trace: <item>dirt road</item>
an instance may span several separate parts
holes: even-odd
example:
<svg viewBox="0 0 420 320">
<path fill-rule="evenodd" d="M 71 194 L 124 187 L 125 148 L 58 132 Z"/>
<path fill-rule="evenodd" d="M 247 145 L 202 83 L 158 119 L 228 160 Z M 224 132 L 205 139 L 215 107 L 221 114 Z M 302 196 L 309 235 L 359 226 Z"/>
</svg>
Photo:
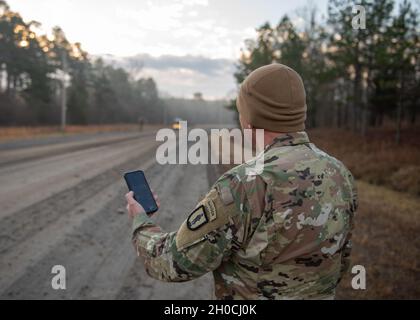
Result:
<svg viewBox="0 0 420 320">
<path fill-rule="evenodd" d="M 159 194 L 162 204 L 156 219 L 166 231 L 176 230 L 199 199 L 209 189 L 208 169 L 194 165 L 161 166 L 156 163 L 155 152 L 157 145 L 154 132 L 149 131 L 140 134 L 126 133 L 81 136 L 76 139 L 55 139 L 51 141 L 19 144 L 0 144 L 0 298 L 5 299 L 174 299 L 211 299 L 211 275 L 186 284 L 164 284 L 151 279 L 145 274 L 141 261 L 137 259 L 130 242 L 130 224 L 124 210 L 125 204 L 123 196 L 127 189 L 121 176 L 124 172 L 135 169 L 144 169 L 151 185 Z M 53 265 L 63 265 L 66 269 L 67 289 L 58 291 L 52 289 L 51 282 L 53 276 L 51 272 Z"/>
</svg>

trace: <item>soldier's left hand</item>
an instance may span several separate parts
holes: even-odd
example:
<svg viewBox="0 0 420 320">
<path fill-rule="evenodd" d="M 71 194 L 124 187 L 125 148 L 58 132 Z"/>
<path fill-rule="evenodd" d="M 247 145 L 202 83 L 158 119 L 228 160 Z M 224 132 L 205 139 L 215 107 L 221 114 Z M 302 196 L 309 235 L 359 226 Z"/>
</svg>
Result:
<svg viewBox="0 0 420 320">
<path fill-rule="evenodd" d="M 138 203 L 134 198 L 134 192 L 131 191 L 125 195 L 125 197 L 127 201 L 127 206 L 126 208 L 128 212 L 130 218 L 134 218 L 137 215 L 146 213 L 144 209 L 141 204 Z M 160 202 L 156 194 L 153 191 L 153 195 L 157 205 L 159 209 L 160 206 Z"/>
</svg>

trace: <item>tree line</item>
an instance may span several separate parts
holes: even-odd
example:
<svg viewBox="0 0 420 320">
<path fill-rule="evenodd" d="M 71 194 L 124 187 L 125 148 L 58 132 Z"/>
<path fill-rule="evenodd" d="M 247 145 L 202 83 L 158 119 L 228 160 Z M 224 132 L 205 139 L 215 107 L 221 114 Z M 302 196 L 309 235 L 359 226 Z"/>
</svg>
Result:
<svg viewBox="0 0 420 320">
<path fill-rule="evenodd" d="M 137 121 L 140 117 L 149 122 L 162 122 L 163 114 L 163 102 L 159 99 L 156 83 L 152 78 L 133 79 L 125 70 L 107 65 L 100 59 L 93 61 L 79 43 L 70 43 L 61 28 L 55 27 L 50 36 L 40 33 L 40 23 L 35 21 L 24 21 L 20 14 L 11 10 L 6 1 L 0 0 L 0 125 L 33 125 L 58 124 L 60 120 L 60 106 L 65 89 L 68 121 L 73 124 L 101 124 L 121 122 L 127 123 Z"/>
<path fill-rule="evenodd" d="M 367 127 L 380 126 L 390 119 L 396 126 L 396 139 L 398 140 L 403 121 L 415 124 L 419 106 L 420 88 L 420 52 L 418 12 L 409 1 L 405 0 L 398 5 L 392 0 L 361 0 L 356 3 L 363 7 L 365 15 L 364 21 L 360 10 L 354 10 L 355 1 L 347 0 L 329 0 L 327 18 L 320 23 L 317 18 L 317 11 L 315 7 L 307 7 L 300 16 L 305 22 L 304 26 L 296 26 L 288 15 L 283 16 L 277 25 L 266 23 L 257 29 L 257 39 L 247 39 L 234 75 L 239 85 L 249 73 L 261 66 L 272 63 L 283 63 L 293 68 L 302 75 L 307 91 L 308 113 L 308 127 L 331 126 L 347 128 L 365 134 Z M 361 22 L 362 28 L 354 28 L 354 21 Z"/>
</svg>

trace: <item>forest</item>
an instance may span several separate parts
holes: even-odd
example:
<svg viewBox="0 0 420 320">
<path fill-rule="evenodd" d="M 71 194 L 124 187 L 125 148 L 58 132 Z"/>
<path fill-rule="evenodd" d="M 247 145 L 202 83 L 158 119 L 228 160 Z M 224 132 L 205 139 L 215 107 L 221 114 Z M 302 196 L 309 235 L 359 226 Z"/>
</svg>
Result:
<svg viewBox="0 0 420 320">
<path fill-rule="evenodd" d="M 55 27 L 50 36 L 40 33 L 41 23 L 34 21 L 26 22 L 20 14 L 11 10 L 5 1 L 0 1 L 0 106 L 1 112 L 0 125 L 52 125 L 60 123 L 62 99 L 62 92 L 66 89 L 67 122 L 73 124 L 96 124 L 129 123 L 145 117 L 151 123 L 162 122 L 163 114 L 163 103 L 158 96 L 157 85 L 152 78 L 133 79 L 125 70 L 107 65 L 100 59 L 91 59 L 80 43 L 69 43 L 61 27 Z"/>
<path fill-rule="evenodd" d="M 416 123 L 419 106 L 420 88 L 420 48 L 418 19 L 419 13 L 412 2 L 405 0 L 397 4 L 394 0 L 363 0 L 356 2 L 365 9 L 364 28 L 353 28 L 353 19 L 357 18 L 357 12 L 353 11 L 354 1 L 346 0 L 329 0 L 326 21 L 319 22 L 316 6 L 309 6 L 302 10 L 300 16 L 304 22 L 303 26 L 296 26 L 288 15 L 283 16 L 275 26 L 267 22 L 257 29 L 258 35 L 255 39 L 247 40 L 237 65 L 236 80 L 239 85 L 250 72 L 261 66 L 272 63 L 282 63 L 295 69 L 303 78 L 307 92 L 308 116 L 307 127 L 337 127 L 364 134 L 368 128 L 389 124 L 395 127 L 395 137 L 398 142 L 403 124 L 412 125 Z M 231 107 L 236 107 L 233 100 Z"/>
</svg>

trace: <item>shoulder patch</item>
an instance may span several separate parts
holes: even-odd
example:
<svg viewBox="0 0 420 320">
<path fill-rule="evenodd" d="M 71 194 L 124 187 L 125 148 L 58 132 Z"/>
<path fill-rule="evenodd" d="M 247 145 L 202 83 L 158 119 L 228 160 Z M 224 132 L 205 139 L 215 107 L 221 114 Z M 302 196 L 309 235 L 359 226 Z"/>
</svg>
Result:
<svg viewBox="0 0 420 320">
<path fill-rule="evenodd" d="M 205 206 L 201 205 L 190 214 L 187 220 L 187 226 L 189 230 L 193 231 L 197 230 L 204 225 L 209 222 L 206 211 Z"/>
<path fill-rule="evenodd" d="M 187 219 L 181 226 L 177 233 L 176 240 L 176 244 L 179 251 L 187 248 L 204 240 L 209 233 L 216 230 L 232 221 L 231 217 L 233 217 L 236 211 L 234 203 L 227 205 L 224 204 L 217 190 L 213 188 L 199 204 L 199 206 L 191 213 Z"/>
</svg>

